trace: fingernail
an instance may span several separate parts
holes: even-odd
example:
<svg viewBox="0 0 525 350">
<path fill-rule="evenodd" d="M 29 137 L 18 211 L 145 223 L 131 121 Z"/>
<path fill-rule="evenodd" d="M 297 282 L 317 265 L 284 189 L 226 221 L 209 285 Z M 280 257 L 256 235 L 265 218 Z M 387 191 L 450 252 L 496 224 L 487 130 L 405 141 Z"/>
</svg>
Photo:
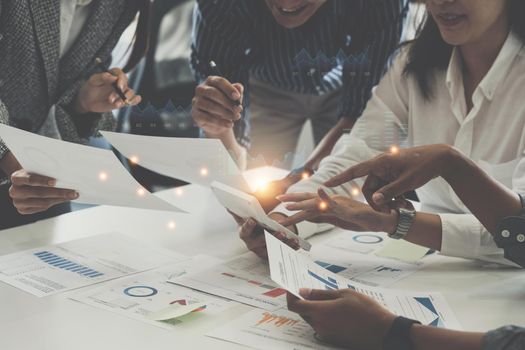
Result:
<svg viewBox="0 0 525 350">
<path fill-rule="evenodd" d="M 285 208 L 289 210 L 293 210 L 294 207 L 293 204 L 287 204 L 289 205 L 285 205 Z"/>
<path fill-rule="evenodd" d="M 47 184 L 50 186 L 55 186 L 56 184 L 56 180 L 48 180 Z"/>
<path fill-rule="evenodd" d="M 71 192 L 68 194 L 68 198 L 72 199 L 76 199 L 78 196 L 78 192 Z"/>
<path fill-rule="evenodd" d="M 232 98 L 236 99 L 234 100 L 240 99 L 240 94 L 238 92 L 234 92 L 233 94 L 232 92 Z"/>
<path fill-rule="evenodd" d="M 299 293 L 303 298 L 308 299 L 310 297 L 311 293 L 312 290 L 308 288 L 300 288 L 299 291 Z"/>
<path fill-rule="evenodd" d="M 283 195 L 277 195 L 275 198 L 280 201 L 282 201 L 285 196 Z"/>
<path fill-rule="evenodd" d="M 381 193 L 374 193 L 372 197 L 373 201 L 377 204 L 380 204 L 384 202 L 385 198 L 383 194 Z"/>
</svg>

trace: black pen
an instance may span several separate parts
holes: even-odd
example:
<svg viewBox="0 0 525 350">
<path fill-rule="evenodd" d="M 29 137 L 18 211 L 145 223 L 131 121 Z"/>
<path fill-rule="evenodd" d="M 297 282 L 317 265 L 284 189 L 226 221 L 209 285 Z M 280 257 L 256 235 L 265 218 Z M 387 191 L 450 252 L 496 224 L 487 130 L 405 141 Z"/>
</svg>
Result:
<svg viewBox="0 0 525 350">
<path fill-rule="evenodd" d="M 224 77 L 224 76 L 219 69 L 217 65 L 214 61 L 210 61 L 209 65 L 213 75 Z M 230 97 L 231 102 L 236 106 L 240 106 L 241 105 L 240 100 L 232 100 Z"/>
<path fill-rule="evenodd" d="M 129 102 L 126 97 L 123 91 L 118 86 L 116 80 L 112 85 L 117 93 L 124 103 L 124 104 L 129 105 Z M 95 60 L 95 62 L 98 68 L 102 71 L 106 73 L 108 73 L 114 76 L 116 76 L 104 66 L 101 59 L 97 57 Z"/>
</svg>

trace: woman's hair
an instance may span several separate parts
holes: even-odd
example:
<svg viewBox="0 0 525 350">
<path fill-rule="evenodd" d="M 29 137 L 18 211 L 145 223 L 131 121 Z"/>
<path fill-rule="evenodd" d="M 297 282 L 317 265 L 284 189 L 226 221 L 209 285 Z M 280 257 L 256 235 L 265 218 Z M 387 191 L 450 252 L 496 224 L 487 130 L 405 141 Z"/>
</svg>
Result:
<svg viewBox="0 0 525 350">
<path fill-rule="evenodd" d="M 415 39 L 404 44 L 410 45 L 408 52 L 408 61 L 404 70 L 404 74 L 414 74 L 418 82 L 421 92 L 426 100 L 431 100 L 433 96 L 433 84 L 432 80 L 436 71 L 447 69 L 454 46 L 449 44 L 444 41 L 440 33 L 437 23 L 427 11 L 425 19 L 418 29 L 416 39 Z M 508 5 L 510 29 L 525 43 L 525 0 L 508 0 Z"/>
<path fill-rule="evenodd" d="M 131 0 L 128 2 L 137 8 L 139 15 L 138 22 L 134 37 L 134 43 L 128 61 L 123 69 L 124 72 L 128 72 L 134 68 L 147 53 L 150 39 L 150 29 L 152 0 Z"/>
</svg>

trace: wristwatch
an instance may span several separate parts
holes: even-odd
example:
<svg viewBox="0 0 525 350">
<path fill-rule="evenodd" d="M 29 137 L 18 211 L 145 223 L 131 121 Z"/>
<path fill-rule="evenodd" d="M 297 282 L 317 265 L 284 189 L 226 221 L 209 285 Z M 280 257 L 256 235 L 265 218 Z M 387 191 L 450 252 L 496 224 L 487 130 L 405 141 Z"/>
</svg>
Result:
<svg viewBox="0 0 525 350">
<path fill-rule="evenodd" d="M 406 236 L 410 229 L 414 221 L 416 215 L 416 211 L 402 208 L 398 208 L 398 221 L 395 232 L 389 235 L 389 237 L 397 240 L 402 239 Z"/>
<path fill-rule="evenodd" d="M 494 240 L 497 246 L 503 249 L 505 258 L 525 268 L 525 202 L 523 196 L 519 194 L 522 208 L 519 216 L 512 216 L 504 218 L 500 223 L 494 236 Z"/>
<path fill-rule="evenodd" d="M 414 324 L 422 324 L 418 321 L 399 316 L 393 322 L 387 334 L 383 340 L 383 350 L 413 350 L 413 345 L 410 339 L 410 330 Z"/>
</svg>

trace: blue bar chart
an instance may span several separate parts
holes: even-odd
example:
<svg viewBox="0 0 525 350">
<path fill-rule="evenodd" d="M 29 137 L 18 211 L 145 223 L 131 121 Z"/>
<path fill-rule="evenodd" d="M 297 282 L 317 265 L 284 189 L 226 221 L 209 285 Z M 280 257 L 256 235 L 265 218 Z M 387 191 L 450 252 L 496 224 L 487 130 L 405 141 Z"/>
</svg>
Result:
<svg viewBox="0 0 525 350">
<path fill-rule="evenodd" d="M 46 251 L 41 251 L 39 252 L 35 252 L 34 255 L 44 262 L 54 267 L 66 270 L 90 278 L 94 278 L 105 275 L 100 272 L 72 261 L 50 252 Z"/>
</svg>

